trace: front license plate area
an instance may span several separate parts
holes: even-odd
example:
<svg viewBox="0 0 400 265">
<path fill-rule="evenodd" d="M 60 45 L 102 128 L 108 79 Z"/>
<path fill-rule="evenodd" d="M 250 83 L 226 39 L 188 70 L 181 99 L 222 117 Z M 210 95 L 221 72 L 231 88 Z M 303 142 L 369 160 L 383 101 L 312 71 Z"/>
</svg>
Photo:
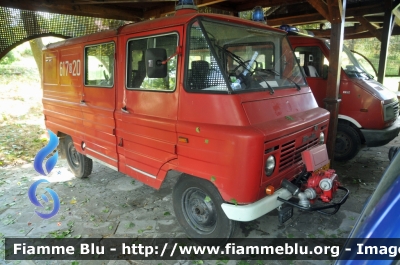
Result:
<svg viewBox="0 0 400 265">
<path fill-rule="evenodd" d="M 293 215 L 293 207 L 289 205 L 285 204 L 282 205 L 282 206 L 278 208 L 278 215 L 279 223 L 282 224 L 289 220 Z"/>
</svg>

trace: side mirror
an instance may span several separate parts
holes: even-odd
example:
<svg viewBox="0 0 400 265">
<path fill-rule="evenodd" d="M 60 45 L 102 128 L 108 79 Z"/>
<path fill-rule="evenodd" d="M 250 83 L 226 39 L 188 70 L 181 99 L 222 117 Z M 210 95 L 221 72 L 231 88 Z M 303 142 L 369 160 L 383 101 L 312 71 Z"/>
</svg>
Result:
<svg viewBox="0 0 400 265">
<path fill-rule="evenodd" d="M 167 75 L 167 64 L 162 62 L 167 60 L 167 56 L 166 49 L 160 48 L 150 48 L 145 51 L 145 60 L 147 76 L 150 78 L 165 78 Z"/>
<path fill-rule="evenodd" d="M 329 66 L 327 65 L 323 65 L 322 73 L 322 77 L 323 79 L 327 79 L 328 75 Z"/>
</svg>

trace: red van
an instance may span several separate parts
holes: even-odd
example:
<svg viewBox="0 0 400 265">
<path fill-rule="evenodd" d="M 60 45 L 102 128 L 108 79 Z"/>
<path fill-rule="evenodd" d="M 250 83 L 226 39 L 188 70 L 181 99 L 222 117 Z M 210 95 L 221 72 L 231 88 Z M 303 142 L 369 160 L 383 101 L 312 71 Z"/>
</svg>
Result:
<svg viewBox="0 0 400 265">
<path fill-rule="evenodd" d="M 62 149 L 71 169 L 78 178 L 88 177 L 94 160 L 158 189 L 171 171 L 181 172 L 173 191 L 173 203 L 176 217 L 188 235 L 193 238 L 230 238 L 238 221 L 251 221 L 285 204 L 311 211 L 332 208 L 336 211 L 347 197 L 348 191 L 338 203 L 332 201 L 334 192 L 340 188 L 335 172 L 323 170 L 312 174 L 306 171 L 301 154 L 307 150 L 309 158 L 319 167 L 329 166 L 324 145 L 328 129 L 329 113 L 318 106 L 310 89 L 305 80 L 284 32 L 262 24 L 234 17 L 212 14 L 201 14 L 192 8 L 177 10 L 175 16 L 126 25 L 117 29 L 71 39 L 49 45 L 43 52 L 43 101 L 46 126 L 58 135 Z M 282 222 L 291 217 L 291 211 L 282 209 L 280 215 Z M 323 196 L 323 206 L 310 206 L 310 203 Z M 288 200 L 295 195 L 300 198 L 300 204 Z M 312 183 L 306 179 L 316 173 Z"/>
<path fill-rule="evenodd" d="M 397 136 L 400 130 L 399 107 L 399 103 L 396 94 L 386 88 L 381 84 L 374 80 L 372 76 L 367 73 L 350 50 L 345 46 L 343 46 L 342 59 L 342 67 L 340 83 L 339 96 L 341 100 L 339 107 L 339 120 L 335 148 L 335 160 L 342 161 L 352 159 L 358 152 L 363 143 L 370 147 L 382 146 L 388 143 Z M 300 65 L 303 69 L 308 83 L 312 90 L 317 102 L 320 107 L 324 107 L 324 99 L 326 95 L 330 42 L 326 39 L 303 36 L 296 36 L 290 35 L 289 40 L 299 61 Z"/>
</svg>

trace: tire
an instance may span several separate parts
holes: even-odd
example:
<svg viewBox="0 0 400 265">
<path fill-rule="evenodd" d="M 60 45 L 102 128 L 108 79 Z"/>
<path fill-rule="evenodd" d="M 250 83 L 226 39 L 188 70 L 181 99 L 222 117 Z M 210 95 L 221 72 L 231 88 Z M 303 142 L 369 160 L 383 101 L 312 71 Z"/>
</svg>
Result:
<svg viewBox="0 0 400 265">
<path fill-rule="evenodd" d="M 172 196 L 174 211 L 178 221 L 188 236 L 189 237 L 201 243 L 223 245 L 233 235 L 237 226 L 237 222 L 227 218 L 220 205 L 224 202 L 217 189 L 211 182 L 201 179 L 185 175 L 182 175 L 174 187 Z M 213 239 L 208 241 L 207 239 Z"/>
<path fill-rule="evenodd" d="M 354 128 L 349 125 L 343 123 L 339 123 L 337 129 L 337 133 L 335 142 L 335 146 L 334 157 L 336 161 L 346 161 L 354 158 L 357 154 L 361 146 L 361 141 L 360 137 L 358 133 Z"/>
<path fill-rule="evenodd" d="M 77 178 L 86 178 L 91 174 L 93 165 L 92 159 L 89 158 L 82 154 L 77 151 L 75 147 L 71 137 L 70 136 L 66 136 L 64 142 L 64 144 L 65 152 L 68 164 L 70 169 Z"/>
</svg>

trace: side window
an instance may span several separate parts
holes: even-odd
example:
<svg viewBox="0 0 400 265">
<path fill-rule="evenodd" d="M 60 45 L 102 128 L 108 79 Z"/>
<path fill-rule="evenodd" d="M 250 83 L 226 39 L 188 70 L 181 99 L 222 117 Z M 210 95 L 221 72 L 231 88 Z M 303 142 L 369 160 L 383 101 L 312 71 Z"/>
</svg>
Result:
<svg viewBox="0 0 400 265">
<path fill-rule="evenodd" d="M 295 48 L 295 54 L 299 62 L 299 65 L 303 68 L 304 72 L 307 77 L 319 77 L 323 76 L 323 72 L 327 71 L 327 67 L 329 66 L 329 62 L 323 54 L 321 50 L 318 46 L 310 46 L 308 47 L 299 47 Z"/>
<path fill-rule="evenodd" d="M 146 49 L 151 48 L 164 48 L 167 52 L 167 57 L 169 57 L 175 53 L 178 45 L 178 35 L 175 33 L 167 35 L 156 36 L 145 38 L 128 40 L 127 46 L 127 77 L 126 88 L 131 89 L 156 90 L 171 91 L 175 90 L 176 84 L 177 55 L 169 60 L 167 64 L 168 72 L 166 78 L 148 78 L 147 76 L 144 57 Z"/>
<path fill-rule="evenodd" d="M 114 80 L 115 44 L 113 43 L 105 43 L 103 44 L 93 45 L 85 47 L 85 86 L 108 87 L 112 87 L 114 84 Z"/>
</svg>

